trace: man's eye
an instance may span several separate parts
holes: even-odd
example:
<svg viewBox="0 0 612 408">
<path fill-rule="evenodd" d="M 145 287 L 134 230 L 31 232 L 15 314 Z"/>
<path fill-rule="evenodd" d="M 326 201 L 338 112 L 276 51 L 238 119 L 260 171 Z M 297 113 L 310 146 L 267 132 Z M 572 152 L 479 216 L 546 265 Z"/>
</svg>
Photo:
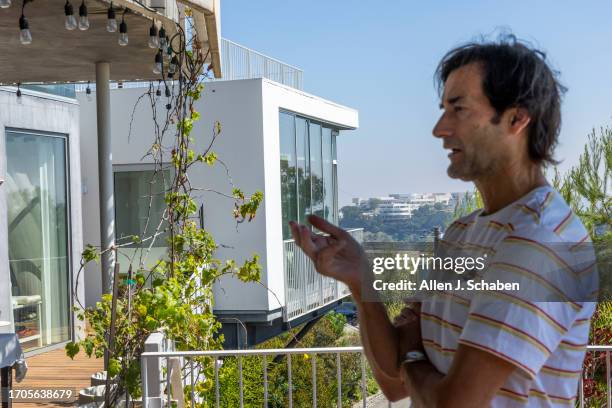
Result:
<svg viewBox="0 0 612 408">
<path fill-rule="evenodd" d="M 455 112 L 458 112 L 463 110 L 463 107 L 459 106 L 455 106 L 454 109 Z"/>
</svg>

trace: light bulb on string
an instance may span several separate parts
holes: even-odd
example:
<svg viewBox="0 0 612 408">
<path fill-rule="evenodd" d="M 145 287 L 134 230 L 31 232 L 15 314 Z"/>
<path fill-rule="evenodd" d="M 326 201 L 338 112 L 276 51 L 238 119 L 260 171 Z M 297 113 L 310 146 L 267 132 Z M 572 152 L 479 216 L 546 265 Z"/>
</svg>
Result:
<svg viewBox="0 0 612 408">
<path fill-rule="evenodd" d="M 0 8 L 7 8 L 11 6 L 11 0 L 0 0 Z"/>
<path fill-rule="evenodd" d="M 20 36 L 20 40 L 21 44 L 26 45 L 31 44 L 32 40 L 32 35 L 29 28 L 29 23 L 26 17 L 22 14 L 19 20 Z"/>
<path fill-rule="evenodd" d="M 89 29 L 90 25 L 88 17 L 88 12 L 87 7 L 85 3 L 85 0 L 82 0 L 82 3 L 79 8 L 79 19 L 78 26 L 80 30 L 84 31 Z"/>
<path fill-rule="evenodd" d="M 107 11 L 107 27 L 106 25 L 107 32 L 113 33 L 117 31 L 117 26 L 118 26 L 116 18 L 115 9 L 114 11 L 113 6 L 112 1 Z"/>
<path fill-rule="evenodd" d="M 124 15 L 123 14 L 122 19 L 119 28 L 120 33 L 118 42 L 120 46 L 124 46 L 128 45 L 128 41 L 127 24 L 126 24 L 124 19 Z"/>
<path fill-rule="evenodd" d="M 155 49 L 159 48 L 159 43 L 158 30 L 155 24 L 155 21 L 153 21 L 151 26 L 149 30 L 149 35 L 148 46 L 153 49 Z"/>
<path fill-rule="evenodd" d="M 159 29 L 158 37 L 159 35 L 159 48 L 163 50 L 166 48 L 166 32 L 163 26 Z"/>
<path fill-rule="evenodd" d="M 160 97 L 161 95 L 161 89 L 160 91 L 161 84 L 161 80 L 158 80 L 158 86 L 156 92 L 156 97 Z"/>
<path fill-rule="evenodd" d="M 176 56 L 173 56 L 171 60 L 170 61 L 168 68 L 168 73 L 170 74 L 174 74 L 178 68 L 178 60 Z"/>
<path fill-rule="evenodd" d="M 161 74 L 163 69 L 163 59 L 161 51 L 158 51 L 155 57 L 155 61 L 153 67 L 153 73 L 156 74 Z"/>
<path fill-rule="evenodd" d="M 69 0 L 67 0 L 64 6 L 65 18 L 65 27 L 66 29 L 71 31 L 77 28 L 77 21 L 74 15 L 74 10 L 72 5 Z"/>
<path fill-rule="evenodd" d="M 90 81 L 88 81 L 87 84 L 86 91 L 86 95 L 87 101 L 91 101 L 92 99 L 91 93 L 92 93 L 90 85 Z"/>
</svg>

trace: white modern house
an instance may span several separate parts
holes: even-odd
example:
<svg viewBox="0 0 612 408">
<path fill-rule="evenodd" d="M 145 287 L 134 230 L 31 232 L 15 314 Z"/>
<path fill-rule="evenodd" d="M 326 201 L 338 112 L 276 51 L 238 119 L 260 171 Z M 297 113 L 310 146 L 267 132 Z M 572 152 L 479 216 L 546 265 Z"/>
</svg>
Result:
<svg viewBox="0 0 612 408">
<path fill-rule="evenodd" d="M 258 191 L 264 192 L 264 200 L 253 222 L 237 225 L 232 213 L 233 201 L 213 192 L 203 192 L 196 198 L 202 209 L 200 221 L 220 246 L 216 258 L 235 259 L 239 263 L 257 253 L 263 268 L 261 284 L 245 284 L 232 277 L 225 277 L 214 287 L 215 313 L 222 322 L 227 347 L 241 347 L 255 344 L 299 324 L 322 315 L 348 295 L 348 291 L 336 281 L 321 277 L 291 239 L 287 223 L 291 219 L 303 222 L 309 213 L 321 214 L 334 223 L 338 220 L 336 140 L 358 126 L 358 113 L 354 110 L 304 92 L 296 88 L 264 77 L 209 82 L 196 108 L 203 117 L 194 127 L 195 151 L 203 151 L 211 141 L 215 121 L 221 122 L 222 130 L 212 149 L 228 168 L 231 180 L 223 166 L 197 166 L 189 174 L 192 185 L 231 195 L 232 183 L 248 194 Z M 111 89 L 112 133 L 116 238 L 141 234 L 148 205 L 149 185 L 153 176 L 153 162 L 143 158 L 153 143 L 153 124 L 150 102 L 136 102 L 149 88 Z M 83 184 L 83 226 L 85 243 L 99 244 L 99 216 L 95 134 L 95 102 L 83 92 L 79 92 L 82 172 Z M 99 276 L 93 263 L 86 272 L 85 297 L 89 306 L 98 300 L 101 293 Z M 147 262 L 153 262 L 166 252 L 164 240 L 160 238 Z M 163 194 L 157 194 L 152 205 L 153 214 L 159 216 L 163 207 Z M 159 177 L 154 183 L 158 192 L 163 191 L 163 183 Z M 122 271 L 127 267 L 127 259 L 118 256 Z M 165 112 L 163 91 L 157 109 Z M 167 175 L 172 171 L 169 165 Z"/>
<path fill-rule="evenodd" d="M 100 221 L 104 226 L 96 241 L 106 247 L 114 241 L 113 219 L 111 143 L 109 129 L 112 122 L 108 96 L 111 81 L 153 80 L 160 76 L 152 72 L 151 65 L 158 51 L 149 47 L 152 24 L 159 30 L 163 25 L 171 37 L 184 22 L 189 7 L 195 35 L 216 77 L 221 75 L 219 26 L 220 0 L 87 0 L 88 24 L 78 30 L 68 29 L 67 0 L 40 1 L 2 1 L 0 7 L 0 113 L 0 246 L 0 333 L 15 333 L 24 351 L 36 353 L 63 346 L 82 330 L 75 316 L 74 307 L 85 303 L 85 281 L 77 278 L 83 244 L 83 233 L 80 119 L 80 108 L 72 86 L 57 85 L 69 82 L 95 82 L 98 92 L 95 112 L 87 126 L 102 160 L 84 165 L 98 165 L 96 173 L 102 192 L 98 206 L 104 208 Z M 96 277 L 108 277 L 112 268 L 112 260 L 105 256 Z"/>
<path fill-rule="evenodd" d="M 45 92 L 23 87 L 17 94 L 17 88 L 0 88 L 0 180 L 4 180 L 0 188 L 0 312 L 0 320 L 11 323 L 0 327 L 0 332 L 16 332 L 24 350 L 47 348 L 68 341 L 80 328 L 74 325 L 72 294 L 84 302 L 84 282 L 77 285 L 73 278 L 73 271 L 78 269 L 82 246 L 80 174 L 79 106 L 70 87 L 58 86 Z"/>
</svg>

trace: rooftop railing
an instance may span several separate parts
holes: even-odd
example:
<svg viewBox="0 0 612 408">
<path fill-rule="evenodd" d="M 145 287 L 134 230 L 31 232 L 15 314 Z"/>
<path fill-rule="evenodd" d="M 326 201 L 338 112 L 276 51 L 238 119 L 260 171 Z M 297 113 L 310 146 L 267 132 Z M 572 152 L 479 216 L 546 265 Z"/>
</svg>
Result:
<svg viewBox="0 0 612 408">
<path fill-rule="evenodd" d="M 279 83 L 301 90 L 303 89 L 303 71 L 298 68 L 226 39 L 221 39 L 222 80 L 231 80 L 257 78 L 266 78 Z"/>
<path fill-rule="evenodd" d="M 210 81 L 237 80 L 243 79 L 264 78 L 292 87 L 296 89 L 303 90 L 303 70 L 268 56 L 224 38 L 221 38 L 221 47 L 222 77 L 217 79 L 210 78 Z M 125 88 L 149 88 L 151 81 L 144 81 L 142 82 L 113 82 L 109 85 L 111 89 Z M 95 89 L 95 83 L 90 84 L 80 83 L 71 86 L 78 92 L 84 92 L 88 86 L 93 92 Z M 154 88 L 157 89 L 157 82 L 153 81 Z"/>
</svg>

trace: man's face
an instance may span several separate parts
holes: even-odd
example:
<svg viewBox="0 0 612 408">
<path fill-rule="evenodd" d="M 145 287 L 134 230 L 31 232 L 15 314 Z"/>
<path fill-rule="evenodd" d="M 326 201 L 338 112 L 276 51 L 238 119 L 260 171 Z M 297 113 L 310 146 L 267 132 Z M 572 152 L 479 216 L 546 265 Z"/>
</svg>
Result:
<svg viewBox="0 0 612 408">
<path fill-rule="evenodd" d="M 474 181 L 495 171 L 505 155 L 505 141 L 503 123 L 493 124 L 492 119 L 496 117 L 496 113 L 482 89 L 482 75 L 480 65 L 473 63 L 459 68 L 451 72 L 445 84 L 443 96 L 440 106 L 443 113 L 433 130 L 433 134 L 443 140 L 443 147 L 450 150 L 449 156 L 450 164 L 447 170 L 449 177 L 456 178 L 466 181 Z"/>
</svg>

